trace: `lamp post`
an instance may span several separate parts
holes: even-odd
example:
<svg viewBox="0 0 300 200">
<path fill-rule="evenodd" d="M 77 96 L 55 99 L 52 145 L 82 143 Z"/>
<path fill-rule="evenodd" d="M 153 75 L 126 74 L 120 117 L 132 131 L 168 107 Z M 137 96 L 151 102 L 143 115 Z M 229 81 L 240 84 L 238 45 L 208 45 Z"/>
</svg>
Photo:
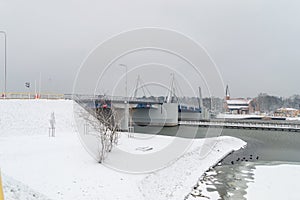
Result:
<svg viewBox="0 0 300 200">
<path fill-rule="evenodd" d="M 127 75 L 128 69 L 127 65 L 123 64 L 118 64 L 122 67 L 125 67 L 125 71 L 126 69 L 125 74 L 125 97 L 127 103 L 127 83 L 128 79 L 127 81 Z"/>
<path fill-rule="evenodd" d="M 4 59 L 4 94 L 3 94 L 5 99 L 7 91 L 7 35 L 5 31 L 1 31 L 0 29 L 0 34 L 1 32 L 4 36 L 4 54 L 5 52 Z"/>
<path fill-rule="evenodd" d="M 123 64 L 119 64 L 119 66 L 124 67 L 125 67 L 126 72 L 125 77 L 126 77 L 125 80 L 125 100 L 124 104 L 125 102 L 124 115 L 124 123 L 123 130 L 129 131 L 128 123 L 129 113 L 128 97 L 126 96 L 128 95 L 127 92 L 127 75 L 128 69 L 127 65 Z M 129 133 L 128 136 L 129 137 L 130 137 Z"/>
</svg>

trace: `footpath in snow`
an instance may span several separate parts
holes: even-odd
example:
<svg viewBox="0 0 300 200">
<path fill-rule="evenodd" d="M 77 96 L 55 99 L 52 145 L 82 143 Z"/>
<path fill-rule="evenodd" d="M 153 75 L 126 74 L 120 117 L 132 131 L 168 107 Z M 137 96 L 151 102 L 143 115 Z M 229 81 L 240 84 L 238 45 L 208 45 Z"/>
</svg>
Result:
<svg viewBox="0 0 300 200">
<path fill-rule="evenodd" d="M 172 164 L 154 172 L 135 174 L 120 172 L 104 166 L 96 162 L 87 152 L 81 143 L 73 116 L 73 101 L 69 100 L 0 100 L 0 166 L 2 170 L 6 199 L 50 199 L 57 200 L 61 199 L 84 200 L 106 200 L 116 199 L 129 200 L 153 199 L 157 200 L 176 199 L 183 199 L 191 190 L 201 175 L 210 167 L 216 164 L 227 154 L 244 146 L 246 142 L 230 137 L 222 137 L 206 139 L 195 139 L 189 149 L 176 159 Z M 118 152 L 125 149 L 140 154 L 148 154 L 152 152 L 137 151 L 141 147 L 149 146 L 154 153 L 175 138 L 165 136 L 155 136 L 151 139 L 142 140 L 134 138 L 128 138 L 124 132 L 120 139 L 120 144 L 109 156 L 108 162 L 118 159 Z M 56 137 L 48 137 L 49 119 L 53 111 L 56 119 Z M 135 137 L 140 135 L 135 133 Z M 188 139 L 178 139 L 183 141 Z"/>
</svg>

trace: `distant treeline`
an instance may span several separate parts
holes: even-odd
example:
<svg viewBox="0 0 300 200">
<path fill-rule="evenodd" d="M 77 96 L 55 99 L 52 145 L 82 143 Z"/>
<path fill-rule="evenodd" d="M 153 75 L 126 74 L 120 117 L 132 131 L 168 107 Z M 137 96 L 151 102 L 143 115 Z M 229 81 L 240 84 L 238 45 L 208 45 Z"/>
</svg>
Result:
<svg viewBox="0 0 300 200">
<path fill-rule="evenodd" d="M 276 109 L 284 107 L 287 108 L 291 108 L 300 109 L 300 95 L 294 95 L 290 97 L 287 98 L 269 95 L 265 93 L 260 93 L 257 97 L 248 99 L 252 99 L 251 106 L 257 111 L 271 113 L 275 111 Z M 223 98 L 215 97 L 206 97 L 204 98 L 203 99 L 203 106 L 214 113 L 219 113 L 224 111 L 225 100 Z M 178 97 L 179 102 L 190 106 L 198 107 L 199 105 L 199 98 L 197 97 Z M 146 98 L 153 99 L 157 98 L 162 100 L 166 97 L 161 96 L 159 97 L 150 96 L 152 97 L 143 97 Z"/>
<path fill-rule="evenodd" d="M 251 103 L 253 107 L 257 110 L 259 110 L 262 112 L 274 112 L 276 109 L 284 107 L 287 108 L 291 108 L 300 109 L 300 95 L 294 95 L 290 97 L 286 98 L 282 97 L 272 96 L 265 93 L 262 93 L 255 97 Z"/>
<path fill-rule="evenodd" d="M 252 99 L 251 106 L 257 111 L 270 113 L 275 111 L 276 109 L 284 107 L 287 108 L 291 108 L 300 109 L 300 95 L 294 95 L 290 97 L 287 98 L 269 95 L 265 93 L 260 93 L 257 97 L 253 98 Z M 215 113 L 224 112 L 224 106 L 225 102 L 223 98 L 215 97 L 207 97 L 203 98 L 203 106 Z M 199 99 L 195 97 L 184 97 L 180 98 L 180 100 L 185 103 L 190 105 L 194 105 L 197 106 L 199 101 Z"/>
</svg>

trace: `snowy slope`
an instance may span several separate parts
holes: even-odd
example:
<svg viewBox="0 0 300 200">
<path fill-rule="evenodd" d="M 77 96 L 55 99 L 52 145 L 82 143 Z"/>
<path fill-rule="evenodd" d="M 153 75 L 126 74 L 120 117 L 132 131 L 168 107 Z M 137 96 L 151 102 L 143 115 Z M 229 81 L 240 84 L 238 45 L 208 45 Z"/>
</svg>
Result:
<svg viewBox="0 0 300 200">
<path fill-rule="evenodd" d="M 36 199 L 44 200 L 45 196 L 50 199 L 56 200 L 65 199 L 79 200 L 116 199 L 128 200 L 155 199 L 184 199 L 203 172 L 233 150 L 240 148 L 246 144 L 238 139 L 227 137 L 195 140 L 191 148 L 172 165 L 152 173 L 136 174 L 123 173 L 98 164 L 86 151 L 81 144 L 75 128 L 75 123 L 73 119 L 73 102 L 68 100 L 1 100 L 0 105 L 1 112 L 0 123 L 0 166 L 4 174 L 26 185 L 21 187 L 14 181 L 8 182 L 4 180 L 5 187 L 14 187 L 24 190 L 21 194 L 27 194 L 31 197 L 33 190 L 38 194 L 46 195 Z M 169 143 L 174 138 L 163 136 L 155 136 L 153 140 L 138 140 L 134 138 L 128 138 L 125 133 L 125 137 L 121 137 L 119 149 L 125 149 L 135 151 L 138 146 L 152 146 L 154 151 Z M 49 120 L 52 111 L 56 115 L 56 137 L 48 137 Z M 110 154 L 110 159 L 118 158 L 118 149 Z"/>
<path fill-rule="evenodd" d="M 52 112 L 54 112 L 57 124 L 56 125 L 57 131 L 69 131 L 74 132 L 73 107 L 73 101 L 69 100 L 1 100 L 0 105 L 0 136 L 37 135 L 44 135 L 48 134 L 49 122 L 50 117 Z"/>
<path fill-rule="evenodd" d="M 3 184 L 3 190 L 5 194 L 5 200 L 13 200 L 17 199 L 28 200 L 50 200 L 49 198 L 33 190 L 27 186 L 22 183 L 2 174 Z"/>
</svg>

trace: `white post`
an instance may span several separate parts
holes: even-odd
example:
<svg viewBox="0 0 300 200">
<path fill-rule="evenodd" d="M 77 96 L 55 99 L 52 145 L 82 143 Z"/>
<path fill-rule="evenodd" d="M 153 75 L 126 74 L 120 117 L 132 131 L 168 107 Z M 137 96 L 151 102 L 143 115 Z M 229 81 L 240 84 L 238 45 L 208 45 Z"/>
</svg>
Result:
<svg viewBox="0 0 300 200">
<path fill-rule="evenodd" d="M 49 137 L 55 137 L 55 125 L 56 121 L 55 123 L 55 116 L 53 111 L 51 114 L 51 117 L 49 121 L 50 123 L 49 133 Z"/>
<path fill-rule="evenodd" d="M 123 126 L 124 130 L 125 130 L 129 132 L 128 124 L 129 112 L 129 106 L 127 102 L 125 104 L 124 110 L 125 108 L 124 113 L 124 128 Z"/>
</svg>

